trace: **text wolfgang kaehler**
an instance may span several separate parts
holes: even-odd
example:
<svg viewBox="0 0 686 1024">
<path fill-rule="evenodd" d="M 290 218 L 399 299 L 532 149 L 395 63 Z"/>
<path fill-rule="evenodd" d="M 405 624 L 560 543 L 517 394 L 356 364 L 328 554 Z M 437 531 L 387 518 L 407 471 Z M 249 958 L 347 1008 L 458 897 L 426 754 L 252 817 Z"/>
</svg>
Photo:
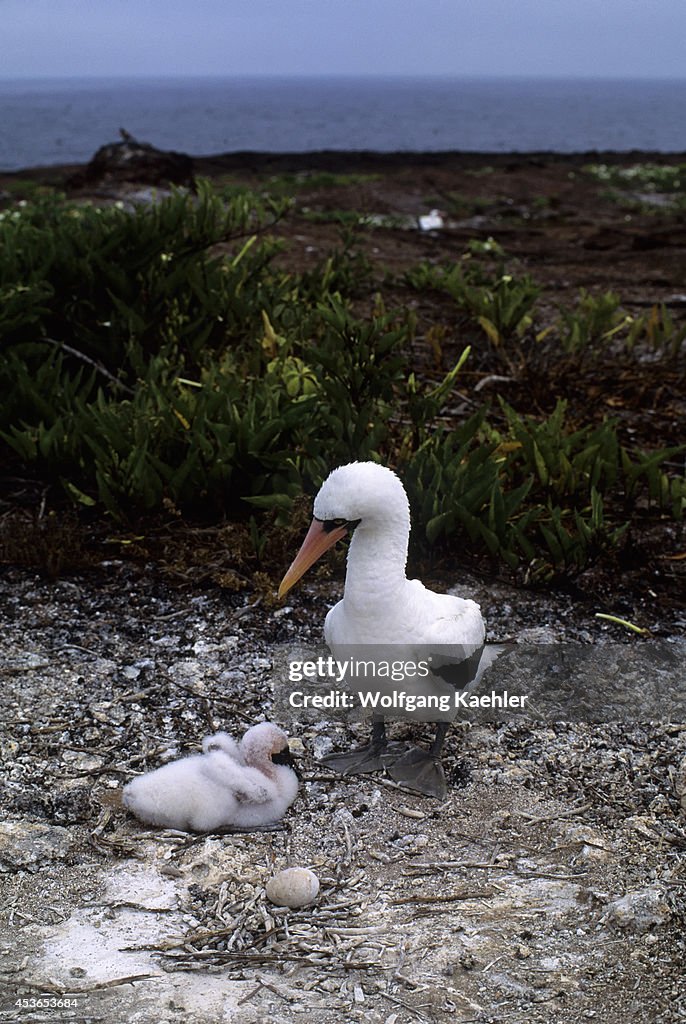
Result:
<svg viewBox="0 0 686 1024">
<path fill-rule="evenodd" d="M 348 710 L 359 708 L 364 710 L 403 711 L 409 713 L 436 710 L 444 713 L 460 709 L 487 709 L 520 710 L 526 706 L 530 695 L 511 694 L 507 691 L 478 694 L 457 690 L 449 694 L 415 694 L 400 690 L 383 693 L 377 690 L 359 690 L 351 692 L 333 689 L 325 693 L 307 693 L 301 690 L 294 690 L 289 694 L 288 703 L 293 709 Z"/>
</svg>

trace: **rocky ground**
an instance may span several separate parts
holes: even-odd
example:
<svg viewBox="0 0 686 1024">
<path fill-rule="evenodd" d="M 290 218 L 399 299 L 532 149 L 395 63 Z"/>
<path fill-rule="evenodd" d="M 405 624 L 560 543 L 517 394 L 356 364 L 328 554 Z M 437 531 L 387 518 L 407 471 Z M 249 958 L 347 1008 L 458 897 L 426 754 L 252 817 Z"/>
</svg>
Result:
<svg viewBox="0 0 686 1024">
<path fill-rule="evenodd" d="M 686 1016 L 683 974 L 686 847 L 683 801 L 686 725 L 658 723 L 454 726 L 446 746 L 449 798 L 442 805 L 400 789 L 383 776 L 340 778 L 316 763 L 333 742 L 353 739 L 326 719 L 288 724 L 302 784 L 280 832 L 202 837 L 147 829 L 112 805 L 112 793 L 136 773 L 197 749 L 202 736 L 220 727 L 237 733 L 270 711 L 277 679 L 275 651 L 282 643 L 318 641 L 323 615 L 340 584 L 305 583 L 288 607 L 267 609 L 250 595 L 170 586 L 152 571 L 109 561 L 92 572 L 51 583 L 25 570 L 4 570 L 0 600 L 0 669 L 3 685 L 0 738 L 4 779 L 0 831 L 0 1020 L 279 1022 L 309 1018 L 315 1022 L 509 1021 L 531 1024 L 585 1020 L 671 1022 Z M 459 589 L 480 599 L 495 638 L 615 641 L 617 628 L 594 619 L 591 608 L 559 596 L 530 594 L 466 576 Z M 311 866 L 322 882 L 317 903 L 297 911 L 278 910 L 265 899 L 264 886 L 275 870 L 286 865 Z"/>
</svg>

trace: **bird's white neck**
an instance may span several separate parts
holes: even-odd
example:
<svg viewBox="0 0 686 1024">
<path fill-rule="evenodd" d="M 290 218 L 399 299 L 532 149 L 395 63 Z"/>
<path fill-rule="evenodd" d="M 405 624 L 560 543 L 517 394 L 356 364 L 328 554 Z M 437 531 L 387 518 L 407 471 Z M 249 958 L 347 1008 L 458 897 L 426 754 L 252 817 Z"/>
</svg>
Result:
<svg viewBox="0 0 686 1024">
<path fill-rule="evenodd" d="M 406 583 L 406 567 L 410 527 L 408 514 L 399 514 L 380 523 L 363 522 L 356 528 L 349 547 L 344 595 L 345 607 L 358 611 L 378 611 L 379 605 L 395 600 Z"/>
</svg>

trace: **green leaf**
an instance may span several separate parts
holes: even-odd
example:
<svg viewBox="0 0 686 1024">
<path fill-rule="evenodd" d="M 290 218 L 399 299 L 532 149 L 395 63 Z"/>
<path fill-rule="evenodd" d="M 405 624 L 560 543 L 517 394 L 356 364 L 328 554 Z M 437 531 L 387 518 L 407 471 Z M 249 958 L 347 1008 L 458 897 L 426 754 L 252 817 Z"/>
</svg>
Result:
<svg viewBox="0 0 686 1024">
<path fill-rule="evenodd" d="M 63 480 L 62 482 L 65 489 L 76 502 L 88 507 L 92 507 L 96 505 L 96 501 L 89 495 L 84 492 L 71 482 L 67 480 Z"/>
<path fill-rule="evenodd" d="M 274 508 L 278 508 L 291 511 L 293 503 L 292 497 L 286 494 L 271 494 L 267 495 L 243 496 L 241 500 L 256 507 L 270 510 Z"/>
</svg>

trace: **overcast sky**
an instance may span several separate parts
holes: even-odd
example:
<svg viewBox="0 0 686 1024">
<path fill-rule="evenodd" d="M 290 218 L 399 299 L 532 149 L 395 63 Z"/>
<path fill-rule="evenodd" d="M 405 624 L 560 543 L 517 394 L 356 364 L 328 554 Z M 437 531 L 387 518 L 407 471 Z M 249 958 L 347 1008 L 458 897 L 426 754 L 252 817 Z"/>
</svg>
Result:
<svg viewBox="0 0 686 1024">
<path fill-rule="evenodd" d="M 654 77 L 686 77 L 686 0 L 0 0 L 0 77 L 131 75 L 332 74 L 397 74 Z"/>
</svg>

